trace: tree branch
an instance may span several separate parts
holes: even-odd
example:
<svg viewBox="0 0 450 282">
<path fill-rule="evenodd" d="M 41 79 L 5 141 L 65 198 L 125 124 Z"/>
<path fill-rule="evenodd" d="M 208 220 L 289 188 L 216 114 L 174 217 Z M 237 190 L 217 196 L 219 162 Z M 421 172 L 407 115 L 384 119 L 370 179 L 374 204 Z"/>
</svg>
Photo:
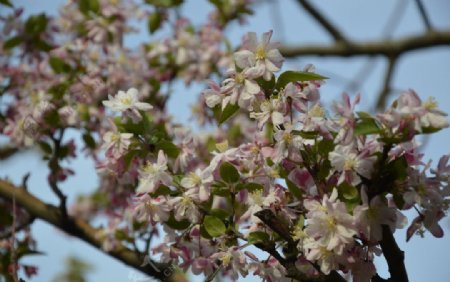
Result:
<svg viewBox="0 0 450 282">
<path fill-rule="evenodd" d="M 387 262 L 390 274 L 391 274 L 391 280 L 398 282 L 409 282 L 404 262 L 404 252 L 399 248 L 391 231 L 389 227 L 385 225 L 382 225 L 382 231 L 383 239 L 379 242 Z"/>
<path fill-rule="evenodd" d="M 348 44 L 339 42 L 329 45 L 316 45 L 294 46 L 281 46 L 280 51 L 285 57 L 310 56 L 334 56 L 341 57 L 364 56 L 375 56 L 379 55 L 391 57 L 398 57 L 398 56 L 415 50 L 438 46 L 450 46 L 450 30 L 445 31 L 434 31 L 419 35 L 406 37 L 396 40 L 390 40 L 363 42 L 348 42 Z"/>
<path fill-rule="evenodd" d="M 102 250 L 102 241 L 96 237 L 99 230 L 94 228 L 89 224 L 79 219 L 71 217 L 64 217 L 60 209 L 52 205 L 43 202 L 28 192 L 24 189 L 18 188 L 6 181 L 0 179 L 0 197 L 4 198 L 11 201 L 14 197 L 17 204 L 26 210 L 28 213 L 36 218 L 41 219 L 64 231 L 69 234 L 82 240 L 101 251 L 115 258 L 129 266 L 159 280 L 165 281 L 172 280 L 175 273 L 172 265 L 152 261 L 148 264 L 143 265 L 144 259 L 135 252 L 121 245 L 108 252 Z"/>
<path fill-rule="evenodd" d="M 333 37 L 335 41 L 342 42 L 347 42 L 347 40 L 339 30 L 332 24 L 312 5 L 306 0 L 297 0 L 297 1 L 319 24 Z"/>
<path fill-rule="evenodd" d="M 386 102 L 387 98 L 391 92 L 392 89 L 391 84 L 396 65 L 397 59 L 396 57 L 390 57 L 388 61 L 387 69 L 384 76 L 383 85 L 377 100 L 376 104 L 376 108 L 380 110 L 384 109 Z"/>
<path fill-rule="evenodd" d="M 429 18 L 425 10 L 425 8 L 421 0 L 415 0 L 417 6 L 420 14 L 425 26 L 429 31 L 432 30 L 432 26 Z"/>
</svg>

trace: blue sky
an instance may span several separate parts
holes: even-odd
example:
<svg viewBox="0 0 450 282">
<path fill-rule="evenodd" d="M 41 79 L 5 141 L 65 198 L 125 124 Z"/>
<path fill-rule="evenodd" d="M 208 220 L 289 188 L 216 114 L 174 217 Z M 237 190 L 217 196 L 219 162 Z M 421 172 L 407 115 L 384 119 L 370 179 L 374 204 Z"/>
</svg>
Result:
<svg viewBox="0 0 450 282">
<path fill-rule="evenodd" d="M 71 238 L 41 221 L 37 221 L 32 228 L 38 242 L 38 246 L 46 255 L 27 259 L 27 262 L 37 264 L 39 268 L 39 275 L 30 282 L 49 281 L 62 269 L 64 259 L 69 255 L 76 255 L 94 265 L 95 270 L 89 277 L 89 281 L 129 281 L 130 268 L 75 239 Z M 247 31 L 263 32 L 274 29 L 274 39 L 292 44 L 325 43 L 330 41 L 329 37 L 308 15 L 303 12 L 294 0 L 280 0 L 262 4 L 257 10 L 255 16 L 249 18 L 248 25 L 243 26 L 233 25 L 227 33 L 235 45 Z M 415 89 L 423 99 L 434 95 L 444 111 L 450 112 L 450 82 L 448 78 L 450 71 L 450 47 L 438 47 L 418 52 L 410 53 L 401 58 L 394 77 L 393 85 L 395 89 Z M 349 38 L 357 40 L 374 40 L 383 35 L 386 22 L 392 10 L 400 0 L 366 1 L 348 0 L 346 1 L 318 1 L 314 2 Z M 411 282 L 427 281 L 446 282 L 450 276 L 450 271 L 447 260 L 450 249 L 450 235 L 438 240 L 427 233 L 424 239 L 415 236 L 409 243 L 405 243 L 405 229 L 395 233 L 399 244 L 406 254 L 406 265 Z M 287 62 L 285 68 L 301 69 L 307 62 L 316 65 L 317 71 L 331 78 L 322 89 L 322 96 L 327 103 L 338 99 L 346 84 L 342 82 L 342 78 L 350 80 L 356 76 L 366 62 L 365 58 L 355 58 L 349 59 L 308 57 Z M 51 193 L 46 181 L 47 167 L 34 152 L 26 152 L 0 164 L 0 177 L 7 176 L 17 183 L 26 172 L 32 172 L 29 184 L 30 190 L 48 202 L 57 203 L 56 197 Z M 77 174 L 64 184 L 63 189 L 73 201 L 76 194 L 91 192 L 98 184 L 93 163 L 88 160 L 81 158 L 71 163 Z M 194 104 L 197 96 L 204 86 L 199 84 L 193 84 L 187 91 L 182 84 L 177 84 L 175 92 L 168 105 L 170 111 L 176 120 L 186 122 L 190 114 L 188 105 Z M 369 110 L 380 88 L 386 62 L 381 58 L 376 58 L 370 62 L 374 65 L 372 75 L 367 78 L 361 88 L 348 94 L 362 93 L 362 110 Z M 395 29 L 388 27 L 392 32 L 392 37 L 412 35 L 424 31 L 424 27 L 413 1 L 404 0 L 405 5 L 401 21 Z M 434 27 L 444 29 L 450 29 L 450 2 L 443 0 L 424 1 Z M 425 159 L 436 160 L 442 154 L 449 153 L 450 131 L 444 130 L 431 138 L 424 149 Z M 14 2 L 16 6 L 24 6 L 27 14 L 44 11 L 54 15 L 63 1 L 59 0 L 36 1 L 30 0 L 19 0 Z M 206 1 L 189 0 L 182 10 L 197 24 L 203 23 L 210 8 Z M 150 39 L 144 27 L 142 32 L 128 38 L 126 44 L 136 46 L 139 42 Z M 441 221 L 446 233 L 450 232 L 450 222 L 448 217 Z M 386 267 L 381 264 L 381 273 L 386 274 Z M 258 281 L 251 277 L 244 281 Z"/>
</svg>

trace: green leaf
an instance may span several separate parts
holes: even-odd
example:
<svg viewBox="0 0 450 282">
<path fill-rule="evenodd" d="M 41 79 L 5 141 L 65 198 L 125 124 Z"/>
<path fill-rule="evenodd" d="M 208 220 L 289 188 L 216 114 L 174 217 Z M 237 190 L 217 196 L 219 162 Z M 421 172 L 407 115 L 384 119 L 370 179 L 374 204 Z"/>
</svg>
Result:
<svg viewBox="0 0 450 282">
<path fill-rule="evenodd" d="M 301 199 L 303 198 L 303 194 L 302 190 L 298 187 L 292 182 L 288 179 L 286 178 L 285 180 L 288 187 L 288 189 L 297 199 Z"/>
<path fill-rule="evenodd" d="M 338 186 L 338 193 L 342 200 L 352 200 L 357 199 L 359 198 L 359 194 L 357 188 L 345 182 L 344 182 Z"/>
<path fill-rule="evenodd" d="M 441 130 L 442 130 L 442 128 L 426 127 L 422 127 L 422 132 L 420 133 L 425 134 L 432 134 L 437 132 Z"/>
<path fill-rule="evenodd" d="M 184 230 L 190 226 L 190 221 L 186 219 L 180 220 L 182 221 L 177 221 L 174 216 L 172 212 L 169 218 L 165 223 L 168 226 L 173 229 L 178 230 Z"/>
<path fill-rule="evenodd" d="M 328 78 L 318 74 L 310 72 L 294 71 L 286 71 L 279 76 L 277 80 L 275 88 L 279 90 L 285 87 L 288 83 L 293 82 L 306 81 L 323 80 Z"/>
<path fill-rule="evenodd" d="M 204 225 L 206 230 L 210 236 L 215 237 L 216 237 L 220 236 L 224 234 L 226 230 L 226 227 L 224 223 L 218 218 L 214 216 L 206 215 L 203 222 Z"/>
<path fill-rule="evenodd" d="M 91 12 L 98 14 L 100 10 L 100 5 L 98 0 L 79 0 L 78 3 L 80 11 L 84 14 L 87 15 Z"/>
<path fill-rule="evenodd" d="M 247 242 L 251 244 L 254 244 L 260 242 L 268 242 L 270 239 L 270 235 L 262 231 L 255 231 L 250 233 L 249 234 L 247 237 Z"/>
<path fill-rule="evenodd" d="M 42 14 L 34 15 L 29 17 L 25 24 L 25 30 L 28 34 L 37 35 L 38 35 L 43 32 L 46 28 L 48 23 L 48 19 L 44 13 L 40 13 Z"/>
<path fill-rule="evenodd" d="M 209 211 L 210 215 L 211 215 L 218 218 L 223 220 L 228 218 L 231 214 L 230 212 L 224 209 L 216 208 L 214 209 L 212 209 Z"/>
<path fill-rule="evenodd" d="M 155 198 L 162 195 L 169 195 L 173 192 L 172 191 L 168 186 L 164 185 L 159 185 L 155 192 L 151 193 L 151 196 Z"/>
<path fill-rule="evenodd" d="M 156 146 L 158 150 L 163 150 L 165 154 L 169 156 L 171 158 L 177 158 L 180 152 L 180 150 L 176 145 L 171 142 L 167 140 L 162 140 L 158 142 Z"/>
<path fill-rule="evenodd" d="M 377 134 L 381 133 L 381 130 L 374 118 L 365 118 L 360 120 L 356 125 L 354 130 L 354 134 L 357 135 L 362 135 Z"/>
<path fill-rule="evenodd" d="M 333 140 L 329 139 L 322 139 L 318 144 L 318 153 L 322 156 L 326 157 L 327 158 L 329 153 L 334 150 L 334 144 Z"/>
<path fill-rule="evenodd" d="M 228 104 L 222 112 L 219 119 L 219 125 L 223 123 L 229 119 L 232 116 L 239 110 L 239 106 L 237 105 Z"/>
<path fill-rule="evenodd" d="M 249 183 L 239 184 L 236 186 L 236 190 L 239 191 L 245 189 L 246 189 L 250 192 L 252 192 L 260 190 L 260 191 L 264 189 L 264 186 L 258 183 L 255 183 L 251 182 Z"/>
<path fill-rule="evenodd" d="M 86 146 L 91 149 L 95 149 L 96 147 L 96 143 L 94 139 L 91 134 L 87 133 L 86 133 L 82 136 L 84 143 L 85 141 Z"/>
<path fill-rule="evenodd" d="M 357 114 L 359 118 L 364 119 L 373 119 L 373 116 L 366 112 L 360 111 L 361 112 L 356 112 L 356 114 Z"/>
<path fill-rule="evenodd" d="M 13 6 L 9 0 L 0 0 L 0 4 L 3 4 L 1 5 L 7 6 L 13 8 Z"/>
<path fill-rule="evenodd" d="M 261 88 L 263 89 L 266 94 L 266 96 L 267 98 L 267 95 L 271 95 L 275 86 L 275 76 L 272 76 L 271 80 L 267 81 L 263 78 L 262 77 L 257 79 L 256 80 L 256 81 Z"/>
<path fill-rule="evenodd" d="M 228 162 L 224 162 L 220 167 L 220 175 L 222 179 L 223 180 L 228 183 L 233 183 L 237 182 L 240 178 L 240 176 L 238 170 L 232 164 Z"/>
<path fill-rule="evenodd" d="M 151 4 L 157 6 L 166 8 L 179 6 L 180 5 L 183 3 L 183 0 L 146 0 L 144 1 L 148 4 Z"/>
<path fill-rule="evenodd" d="M 50 155 L 51 155 L 53 150 L 52 149 L 51 145 L 48 143 L 44 141 L 39 141 L 39 146 L 40 148 L 45 154 Z"/>
<path fill-rule="evenodd" d="M 316 139 L 318 135 L 318 132 L 316 131 L 305 131 L 293 130 L 290 132 L 294 135 L 298 135 L 302 137 L 302 138 L 309 139 Z"/>
<path fill-rule="evenodd" d="M 15 36 L 11 38 L 4 42 L 3 47 L 6 51 L 7 50 L 11 49 L 19 45 L 23 42 L 23 37 L 21 36 Z"/>
<path fill-rule="evenodd" d="M 151 14 L 150 15 L 148 18 L 148 29 L 150 33 L 154 33 L 155 31 L 159 29 L 162 23 L 162 17 L 161 13 L 157 12 L 155 12 Z"/>
<path fill-rule="evenodd" d="M 72 69 L 72 67 L 61 59 L 56 57 L 50 57 L 49 59 L 49 63 L 54 72 L 58 74 L 63 73 L 69 73 Z"/>
<path fill-rule="evenodd" d="M 212 189 L 211 193 L 214 195 L 225 197 L 230 195 L 230 190 L 226 183 L 221 182 L 217 182 L 213 184 L 212 185 Z"/>
</svg>

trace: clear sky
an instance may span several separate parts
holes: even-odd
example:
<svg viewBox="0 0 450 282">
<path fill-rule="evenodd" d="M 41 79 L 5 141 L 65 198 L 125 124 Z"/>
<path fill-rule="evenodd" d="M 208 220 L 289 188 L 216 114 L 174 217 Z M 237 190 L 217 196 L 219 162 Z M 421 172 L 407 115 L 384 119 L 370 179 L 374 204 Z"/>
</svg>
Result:
<svg viewBox="0 0 450 282">
<path fill-rule="evenodd" d="M 373 40 L 388 34 L 395 38 L 425 31 L 414 1 L 404 0 L 402 15 L 398 15 L 399 25 L 384 27 L 391 13 L 400 0 L 367 1 L 348 0 L 344 1 L 313 1 L 350 39 L 361 40 Z M 29 257 L 26 261 L 39 266 L 39 275 L 30 282 L 49 282 L 63 267 L 63 260 L 69 255 L 75 255 L 94 265 L 95 270 L 89 277 L 89 281 L 129 281 L 130 268 L 77 240 L 68 237 L 56 229 L 38 220 L 32 227 L 38 242 L 38 248 L 46 252 L 45 256 Z M 259 5 L 255 16 L 249 18 L 248 25 L 242 26 L 234 25 L 227 31 L 233 43 L 237 44 L 246 31 L 264 32 L 273 28 L 275 40 L 292 44 L 311 43 L 328 43 L 330 38 L 308 15 L 304 13 L 294 0 L 279 0 Z M 423 99 L 434 95 L 444 111 L 450 112 L 450 45 L 412 53 L 401 58 L 394 77 L 394 89 L 415 89 Z M 450 236 L 435 240 L 428 232 L 423 239 L 415 236 L 409 243 L 405 242 L 405 230 L 400 230 L 395 234 L 399 244 L 406 254 L 406 265 L 411 282 L 433 281 L 446 282 L 450 280 L 450 268 L 447 261 L 450 248 Z M 349 59 L 308 57 L 286 63 L 285 68 L 301 68 L 308 63 L 315 64 L 318 72 L 330 77 L 327 83 L 322 89 L 322 96 L 327 102 L 338 99 L 349 81 L 355 78 L 367 61 L 364 57 Z M 29 184 L 30 190 L 46 201 L 56 203 L 56 197 L 51 193 L 46 181 L 47 168 L 38 155 L 28 151 L 0 164 L 0 177 L 7 176 L 18 183 L 25 173 L 32 172 Z M 63 185 L 63 189 L 69 196 L 72 201 L 77 194 L 92 191 L 98 185 L 93 163 L 80 157 L 71 163 L 77 174 Z M 187 121 L 190 114 L 188 105 L 194 103 L 198 94 L 205 86 L 195 84 L 187 90 L 182 84 L 177 84 L 175 93 L 169 102 L 169 110 L 178 121 Z M 383 59 L 377 58 L 371 61 L 373 72 L 364 82 L 361 88 L 353 91 L 348 94 L 362 93 L 362 110 L 369 110 L 380 89 L 385 66 Z M 443 0 L 424 1 L 434 27 L 450 29 L 450 2 Z M 437 134 L 426 142 L 425 159 L 437 160 L 440 155 L 450 152 L 450 128 Z M 54 15 L 63 1 L 59 0 L 36 1 L 32 0 L 14 0 L 15 6 L 25 6 L 27 14 L 43 11 Z M 198 24 L 203 23 L 211 6 L 203 0 L 187 0 L 182 10 Z M 128 37 L 126 44 L 132 46 L 149 39 L 144 26 L 141 33 Z M 441 222 L 446 233 L 450 233 L 449 219 L 445 218 Z M 386 267 L 380 264 L 382 274 L 386 274 Z M 256 278 L 249 277 L 244 281 L 256 281 Z"/>
</svg>

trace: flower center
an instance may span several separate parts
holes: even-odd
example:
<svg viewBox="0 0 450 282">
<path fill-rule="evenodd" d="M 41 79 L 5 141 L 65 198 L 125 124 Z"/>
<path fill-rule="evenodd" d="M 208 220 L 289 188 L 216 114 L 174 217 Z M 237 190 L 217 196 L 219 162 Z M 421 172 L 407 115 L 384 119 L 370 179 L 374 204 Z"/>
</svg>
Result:
<svg viewBox="0 0 450 282">
<path fill-rule="evenodd" d="M 243 74 L 241 73 L 237 73 L 235 76 L 235 82 L 238 84 L 243 85 L 245 80 L 245 78 Z"/>
<path fill-rule="evenodd" d="M 344 165 L 344 170 L 351 170 L 355 167 L 356 163 L 354 159 L 346 159 Z"/>
<path fill-rule="evenodd" d="M 266 51 L 264 47 L 265 46 L 258 46 L 256 51 L 255 58 L 256 56 L 256 60 L 263 60 L 265 59 L 267 54 L 266 55 Z"/>
<path fill-rule="evenodd" d="M 221 260 L 224 267 L 227 267 L 228 266 L 230 262 L 232 257 L 230 253 L 226 253 L 219 259 Z"/>
<path fill-rule="evenodd" d="M 423 107 L 429 110 L 432 110 L 437 108 L 438 107 L 438 103 L 436 101 L 433 97 L 429 97 L 423 104 Z"/>
<path fill-rule="evenodd" d="M 309 112 L 310 116 L 314 117 L 318 117 L 323 118 L 325 116 L 325 112 L 323 108 L 319 105 L 316 104 Z"/>
</svg>

